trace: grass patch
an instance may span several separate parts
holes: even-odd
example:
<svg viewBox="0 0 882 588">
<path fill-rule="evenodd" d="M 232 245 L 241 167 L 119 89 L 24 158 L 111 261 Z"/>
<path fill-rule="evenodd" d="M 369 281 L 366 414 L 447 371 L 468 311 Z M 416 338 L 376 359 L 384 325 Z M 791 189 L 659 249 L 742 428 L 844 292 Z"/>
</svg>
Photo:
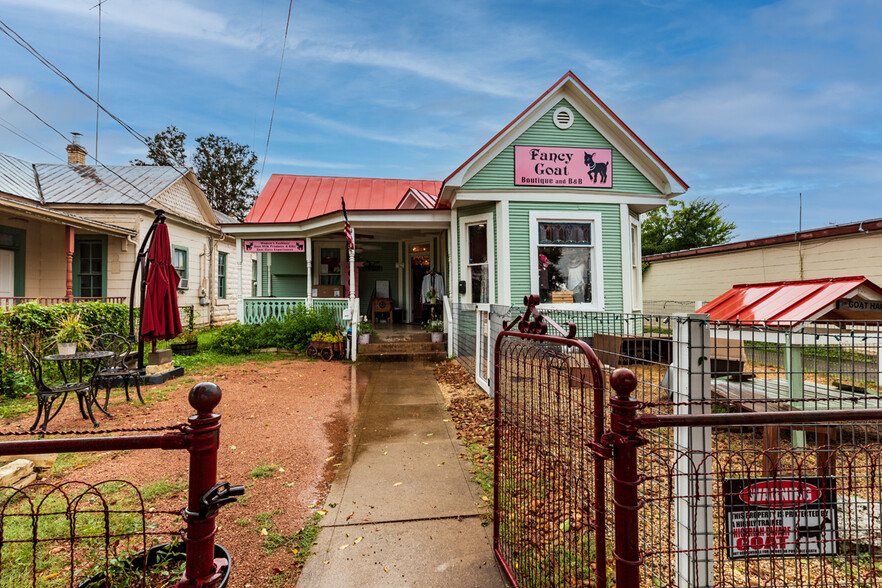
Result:
<svg viewBox="0 0 882 588">
<path fill-rule="evenodd" d="M 248 473 L 248 477 L 253 479 L 264 478 L 272 478 L 279 469 L 280 466 L 273 464 L 267 464 L 261 461 L 258 466 Z"/>
<path fill-rule="evenodd" d="M 188 489 L 188 482 L 184 480 L 174 482 L 170 482 L 165 479 L 144 485 L 141 489 L 141 493 L 142 497 L 145 502 L 151 501 L 166 496 L 178 493 Z"/>
<path fill-rule="evenodd" d="M 271 511 L 257 514 L 254 518 L 255 522 L 260 523 L 264 523 L 268 521 L 273 517 L 279 514 L 284 513 L 284 509 L 278 508 Z"/>
<path fill-rule="evenodd" d="M 37 404 L 35 398 L 16 398 L 0 397 L 0 418 L 7 419 L 15 419 L 30 413 L 35 415 Z"/>
<path fill-rule="evenodd" d="M 61 453 L 58 456 L 51 470 L 51 475 L 57 477 L 63 477 L 75 469 L 79 469 L 97 461 L 100 456 L 92 453 Z"/>
<path fill-rule="evenodd" d="M 467 446 L 472 467 L 471 471 L 473 480 L 477 483 L 492 501 L 493 489 L 493 453 L 486 447 L 476 443 L 469 443 Z"/>
</svg>

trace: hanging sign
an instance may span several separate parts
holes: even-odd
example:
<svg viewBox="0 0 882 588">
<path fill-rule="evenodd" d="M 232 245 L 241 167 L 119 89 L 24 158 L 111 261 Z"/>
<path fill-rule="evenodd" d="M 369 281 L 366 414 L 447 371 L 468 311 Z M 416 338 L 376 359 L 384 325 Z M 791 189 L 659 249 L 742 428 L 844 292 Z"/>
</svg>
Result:
<svg viewBox="0 0 882 588">
<path fill-rule="evenodd" d="M 612 188 L 612 149 L 515 146 L 515 185 L 566 187 L 593 187 Z"/>
<path fill-rule="evenodd" d="M 835 485 L 835 478 L 806 477 L 802 478 L 744 478 L 723 480 L 725 521 L 728 541 L 728 555 L 730 559 L 761 557 L 801 557 L 837 555 L 837 529 Z"/>
<path fill-rule="evenodd" d="M 246 240 L 244 244 L 245 252 L 256 253 L 279 252 L 293 252 L 300 253 L 305 252 L 305 240 Z"/>
<path fill-rule="evenodd" d="M 839 310 L 844 310 L 862 312 L 882 312 L 882 301 L 873 301 L 854 299 L 839 299 L 836 304 L 836 308 Z"/>
</svg>

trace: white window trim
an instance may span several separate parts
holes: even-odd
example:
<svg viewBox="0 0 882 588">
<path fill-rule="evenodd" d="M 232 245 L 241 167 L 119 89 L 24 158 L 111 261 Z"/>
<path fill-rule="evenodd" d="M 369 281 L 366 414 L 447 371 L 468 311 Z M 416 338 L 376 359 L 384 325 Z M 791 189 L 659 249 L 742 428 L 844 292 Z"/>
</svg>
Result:
<svg viewBox="0 0 882 588">
<path fill-rule="evenodd" d="M 492 213 L 485 213 L 476 215 L 460 217 L 459 222 L 460 250 L 460 274 L 466 283 L 466 292 L 461 298 L 467 301 L 471 300 L 471 282 L 468 272 L 468 240 L 467 225 L 487 223 L 487 245 L 489 284 L 488 303 L 477 304 L 480 308 L 489 310 L 489 304 L 496 304 L 495 265 L 495 232 Z"/>
<path fill-rule="evenodd" d="M 563 222 L 586 221 L 592 224 L 591 246 L 592 250 L 590 266 L 593 302 L 589 303 L 541 304 L 542 309 L 581 310 L 599 311 L 604 310 L 604 287 L 603 283 L 601 213 L 597 212 L 573 211 L 529 211 L 529 228 L 530 246 L 529 253 L 531 294 L 539 294 L 538 255 L 538 222 Z"/>
<path fill-rule="evenodd" d="M 637 283 L 632 283 L 632 288 L 634 288 L 636 293 L 636 298 L 632 295 L 632 300 L 636 299 L 637 306 L 632 310 L 642 312 L 643 304 L 642 279 L 642 239 L 640 223 L 639 219 L 629 216 L 630 220 L 628 237 L 629 247 L 635 247 L 636 251 L 630 251 L 629 264 L 629 270 L 632 271 L 632 264 L 636 259 L 636 270 L 633 274 Z M 630 229 L 636 229 L 636 243 L 632 243 Z"/>
</svg>

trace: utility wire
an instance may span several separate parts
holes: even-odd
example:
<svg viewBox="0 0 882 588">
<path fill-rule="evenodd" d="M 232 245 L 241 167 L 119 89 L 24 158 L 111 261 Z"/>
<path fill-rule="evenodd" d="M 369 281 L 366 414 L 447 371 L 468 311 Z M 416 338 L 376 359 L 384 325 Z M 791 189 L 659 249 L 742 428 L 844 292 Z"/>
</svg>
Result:
<svg viewBox="0 0 882 588">
<path fill-rule="evenodd" d="M 42 150 L 51 156 L 63 162 L 65 161 L 58 154 L 53 152 L 43 145 L 38 142 L 34 139 L 26 134 L 12 123 L 0 116 L 0 125 L 8 131 L 36 147 Z"/>
<path fill-rule="evenodd" d="M 289 6 L 282 50 L 279 70 L 277 80 L 268 131 L 264 157 L 261 167 L 260 178 L 262 182 L 270 140 L 275 111 L 284 61 L 293 4 L 293 0 L 289 0 Z"/>
<path fill-rule="evenodd" d="M 96 99 L 95 153 L 93 157 L 97 162 L 98 150 L 99 132 L 100 108 L 98 105 L 100 102 L 100 85 L 101 63 L 101 40 L 102 18 L 102 10 L 103 0 L 102 0 L 97 3 L 98 11 L 98 38 L 97 61 L 97 76 Z"/>
<path fill-rule="evenodd" d="M 1 87 L 0 88 L 1 91 L 39 120 L 41 122 L 62 137 L 67 143 L 69 140 L 62 132 L 39 116 L 32 110 L 13 97 L 8 91 Z M 138 186 L 134 184 L 106 165 L 96 158 L 96 164 L 109 172 L 151 200 L 153 197 Z M 140 204 L 141 200 L 124 191 L 114 188 L 121 194 L 129 198 L 134 202 Z"/>
</svg>

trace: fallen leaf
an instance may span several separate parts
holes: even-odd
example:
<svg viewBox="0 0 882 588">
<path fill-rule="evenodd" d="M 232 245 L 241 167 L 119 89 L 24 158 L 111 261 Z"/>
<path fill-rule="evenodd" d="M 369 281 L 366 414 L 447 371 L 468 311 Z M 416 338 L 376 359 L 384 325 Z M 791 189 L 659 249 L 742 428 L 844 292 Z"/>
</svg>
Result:
<svg viewBox="0 0 882 588">
<path fill-rule="evenodd" d="M 361 536 L 356 539 L 355 539 L 353 543 L 354 545 L 357 544 L 363 540 L 363 536 Z"/>
<path fill-rule="evenodd" d="M 235 450 L 238 448 L 234 445 L 231 445 L 230 448 L 231 450 Z"/>
<path fill-rule="evenodd" d="M 343 545 L 342 545 L 337 549 L 341 550 L 346 549 L 349 545 L 350 544 L 345 544 Z"/>
<path fill-rule="evenodd" d="M 328 511 L 323 509 L 324 510 L 320 510 L 316 513 L 318 514 L 321 516 L 322 516 L 326 515 Z"/>
<path fill-rule="evenodd" d="M 383 569 L 383 571 L 388 573 L 388 569 L 385 565 Z"/>
<path fill-rule="evenodd" d="M 260 532 L 262 534 L 260 535 L 267 536 L 268 534 L 268 532 L 266 528 L 262 528 Z"/>
<path fill-rule="evenodd" d="M 480 497 L 482 498 L 481 499 L 485 501 L 489 501 L 489 497 L 485 495 L 484 495 Z"/>
<path fill-rule="evenodd" d="M 397 482 L 393 484 L 393 487 L 395 487 L 399 486 L 403 484 L 403 482 Z"/>
<path fill-rule="evenodd" d="M 351 512 L 346 518 L 347 522 L 349 520 L 354 516 L 354 512 Z"/>
<path fill-rule="evenodd" d="M 328 563 L 329 565 L 329 560 L 324 560 L 323 563 L 327 565 Z"/>
<path fill-rule="evenodd" d="M 291 553 L 296 555 L 297 554 L 299 553 L 299 549 L 296 548 L 291 550 Z"/>
</svg>

